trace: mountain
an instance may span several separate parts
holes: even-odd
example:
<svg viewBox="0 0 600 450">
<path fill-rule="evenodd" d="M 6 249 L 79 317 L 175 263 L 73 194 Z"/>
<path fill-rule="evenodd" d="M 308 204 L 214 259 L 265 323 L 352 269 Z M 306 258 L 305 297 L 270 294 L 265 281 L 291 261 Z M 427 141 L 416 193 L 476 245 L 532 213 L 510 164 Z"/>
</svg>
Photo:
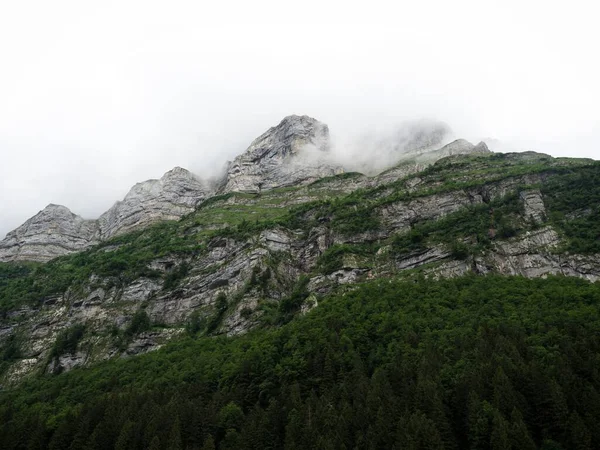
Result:
<svg viewBox="0 0 600 450">
<path fill-rule="evenodd" d="M 222 192 L 235 192 L 258 193 L 264 190 L 293 185 L 305 184 L 320 178 L 343 172 L 343 168 L 334 166 L 327 162 L 326 155 L 329 149 L 329 130 L 327 125 L 307 116 L 293 116 L 285 117 L 277 126 L 271 128 L 252 142 L 248 149 L 231 163 L 228 168 L 224 186 Z"/>
<path fill-rule="evenodd" d="M 99 242 L 99 233 L 98 224 L 94 221 L 85 220 L 72 212 L 65 206 L 50 204 L 45 208 L 16 229 L 10 232 L 0 244 L 0 261 L 24 260 L 46 262 L 58 256 L 82 250 Z"/>
<path fill-rule="evenodd" d="M 117 202 L 96 220 L 86 220 L 74 215 L 64 206 L 51 205 L 7 236 L 0 244 L 0 261 L 48 261 L 53 258 L 82 250 L 115 236 L 166 220 L 177 220 L 192 212 L 205 200 L 215 195 L 232 192 L 255 193 L 280 187 L 305 185 L 321 178 L 343 173 L 345 169 L 334 161 L 330 154 L 329 130 L 327 125 L 307 116 L 290 115 L 253 141 L 247 149 L 230 163 L 225 175 L 215 182 L 201 179 L 184 168 L 177 167 L 164 174 L 160 179 L 141 182 L 132 187 L 123 200 Z M 442 157 L 454 154 L 486 151 L 464 141 L 456 141 L 437 150 L 433 148 L 442 142 L 449 130 L 446 124 L 421 122 L 400 128 L 392 137 L 386 137 L 385 145 L 394 147 L 396 162 L 407 161 L 400 169 L 392 170 L 385 175 L 386 182 L 417 171 Z M 373 185 L 371 180 L 364 185 Z"/>
<path fill-rule="evenodd" d="M 98 219 L 101 239 L 105 239 L 163 220 L 176 220 L 193 211 L 211 192 L 208 182 L 201 180 L 185 169 L 176 167 L 163 175 L 160 180 L 149 180 L 135 185 L 128 193 L 123 200 L 116 203 Z"/>
<path fill-rule="evenodd" d="M 457 140 L 434 153 L 447 156 L 418 172 L 402 173 L 403 164 L 376 177 L 344 173 L 278 190 L 263 190 L 259 193 L 229 192 L 203 199 L 203 185 L 184 169 L 175 169 L 160 180 L 137 184 L 124 200 L 100 218 L 98 229 L 59 206 L 35 217 L 43 226 L 24 225 L 32 242 L 19 251 L 30 256 L 39 229 L 47 237 L 52 212 L 86 227 L 87 236 L 117 235 L 81 252 L 59 258 L 35 268 L 7 265 L 7 282 L 1 304 L 5 320 L 5 334 L 22 334 L 26 357 L 6 374 L 13 381 L 25 372 L 44 364 L 58 335 L 75 324 L 85 324 L 93 334 L 112 327 L 124 331 L 140 307 L 151 322 L 168 326 L 120 344 L 111 337 L 85 336 L 83 342 L 92 349 L 77 356 L 60 357 L 46 370 L 61 370 L 123 354 L 132 354 L 157 348 L 172 337 L 175 330 L 195 314 L 213 321 L 212 332 L 237 335 L 261 324 L 264 305 L 281 303 L 303 279 L 308 297 L 304 310 L 341 286 L 368 279 L 395 276 L 417 270 L 433 278 L 494 273 L 532 277 L 561 274 L 595 280 L 600 278 L 600 258 L 595 251 L 593 213 L 586 198 L 580 198 L 580 179 L 594 180 L 599 166 L 593 161 L 550 157 L 536 153 L 490 154 L 482 143 L 477 146 Z M 148 225 L 157 218 L 172 218 L 186 214 L 180 221 L 166 221 Z M 584 226 L 591 230 L 582 239 L 572 233 Z M 225 295 L 228 309 L 220 312 L 218 302 Z M 77 242 L 82 248 L 93 243 L 89 237 Z M 126 228 L 138 224 L 134 232 L 125 232 Z"/>
<path fill-rule="evenodd" d="M 305 116 L 290 116 L 255 140 L 232 164 L 219 184 L 212 185 L 177 167 L 160 179 L 141 183 L 97 221 L 85 221 L 63 207 L 51 205 L 9 235 L 0 248 L 5 262 L 0 264 L 0 391 L 1 408 L 0 440 L 6 448 L 58 446 L 61 439 L 102 448 L 162 448 L 174 444 L 226 448 L 302 448 L 306 441 L 315 447 L 345 443 L 350 449 L 371 442 L 375 448 L 405 448 L 414 441 L 426 448 L 492 448 L 493 442 L 506 442 L 506 448 L 586 448 L 600 444 L 595 427 L 600 386 L 597 376 L 600 324 L 600 163 L 588 159 L 556 158 L 533 152 L 500 154 L 462 140 L 413 151 L 384 172 L 371 176 L 313 163 L 328 154 L 327 127 Z M 70 242 L 53 251 L 54 242 Z"/>
</svg>

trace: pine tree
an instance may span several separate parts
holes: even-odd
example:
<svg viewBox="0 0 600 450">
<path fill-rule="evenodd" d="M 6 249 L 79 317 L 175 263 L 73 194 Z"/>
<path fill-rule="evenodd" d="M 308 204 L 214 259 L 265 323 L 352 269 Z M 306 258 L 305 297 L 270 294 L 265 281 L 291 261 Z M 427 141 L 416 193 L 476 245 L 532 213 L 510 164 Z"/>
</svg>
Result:
<svg viewBox="0 0 600 450">
<path fill-rule="evenodd" d="M 425 449 L 430 450 L 442 450 L 445 448 L 439 433 L 434 422 L 426 417 L 424 413 L 419 411 L 410 415 L 410 418 L 401 417 L 398 423 L 396 435 L 396 442 L 394 448 L 398 449 L 415 450 Z"/>
<path fill-rule="evenodd" d="M 53 434 L 51 439 L 48 445 L 48 450 L 68 450 L 72 441 L 74 432 L 73 426 L 74 420 L 72 417 L 65 417 Z"/>
<path fill-rule="evenodd" d="M 567 445 L 569 449 L 578 450 L 589 450 L 592 448 L 591 443 L 591 435 L 585 424 L 577 412 L 572 412 L 569 418 L 567 426 Z"/>
<path fill-rule="evenodd" d="M 511 450 L 511 444 L 509 436 L 509 427 L 508 422 L 504 419 L 499 411 L 495 411 L 492 422 L 492 430 L 490 438 L 490 450 Z"/>
<path fill-rule="evenodd" d="M 30 435 L 28 442 L 27 450 L 42 450 L 46 448 L 46 432 L 43 423 L 40 422 L 31 430 Z M 0 436 L 0 442 L 2 442 L 1 434 Z"/>
<path fill-rule="evenodd" d="M 486 400 L 482 402 L 474 392 L 471 392 L 469 396 L 468 411 L 468 424 L 467 431 L 469 444 L 469 448 L 473 450 L 480 450 L 487 449 L 489 444 L 491 431 L 490 414 L 492 407 Z"/>
<path fill-rule="evenodd" d="M 81 419 L 77 425 L 77 429 L 69 448 L 69 450 L 84 450 L 90 433 L 90 417 L 91 413 L 88 413 Z"/>
<path fill-rule="evenodd" d="M 132 421 L 127 421 L 123 426 L 115 444 L 115 450 L 130 450 L 133 446 L 133 437 L 134 425 Z"/>
<path fill-rule="evenodd" d="M 565 396 L 559 384 L 553 378 L 548 386 L 550 395 L 548 407 L 549 422 L 546 424 L 550 430 L 551 436 L 561 436 L 565 431 L 569 417 L 569 412 Z"/>
<path fill-rule="evenodd" d="M 215 444 L 214 439 L 212 435 L 208 435 L 205 439 L 201 450 L 215 450 Z"/>
<path fill-rule="evenodd" d="M 511 444 L 513 449 L 526 450 L 536 450 L 536 446 L 523 420 L 522 414 L 515 407 L 511 414 L 511 422 L 509 434 Z"/>
<path fill-rule="evenodd" d="M 177 417 L 174 422 L 170 433 L 169 437 L 168 450 L 181 450 L 182 448 L 181 427 L 179 418 Z"/>
<path fill-rule="evenodd" d="M 154 436 L 150 442 L 150 446 L 147 448 L 150 450 L 161 450 L 160 440 L 159 440 L 158 436 Z"/>
<path fill-rule="evenodd" d="M 240 434 L 234 429 L 227 429 L 224 439 L 220 442 L 219 447 L 220 450 L 236 450 L 240 449 L 240 442 L 241 444 Z"/>
<path fill-rule="evenodd" d="M 517 395 L 510 380 L 505 373 L 502 367 L 500 365 L 497 369 L 492 381 L 493 391 L 493 404 L 502 414 L 507 415 L 511 413 L 514 408 L 518 406 Z"/>
<path fill-rule="evenodd" d="M 263 439 L 264 418 L 265 418 L 264 412 L 258 403 L 257 403 L 247 416 L 241 431 L 241 441 L 243 449 L 254 450 L 262 450 L 264 446 Z"/>
</svg>

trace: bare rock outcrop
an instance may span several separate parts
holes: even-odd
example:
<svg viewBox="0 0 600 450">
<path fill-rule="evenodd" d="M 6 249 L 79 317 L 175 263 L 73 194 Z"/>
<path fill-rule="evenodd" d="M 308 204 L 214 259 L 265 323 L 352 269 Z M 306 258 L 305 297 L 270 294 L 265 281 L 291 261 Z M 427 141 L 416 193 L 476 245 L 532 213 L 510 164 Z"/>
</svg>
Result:
<svg viewBox="0 0 600 450">
<path fill-rule="evenodd" d="M 458 139 L 438 149 L 420 153 L 416 158 L 416 161 L 423 163 L 433 163 L 436 161 L 450 156 L 475 154 L 484 155 L 492 153 L 484 142 L 481 142 L 475 145 L 463 139 Z"/>
<path fill-rule="evenodd" d="M 15 261 L 31 261 L 46 262 L 56 257 L 83 250 L 111 237 L 164 220 L 176 220 L 193 211 L 199 203 L 213 193 L 211 186 L 185 169 L 177 167 L 163 175 L 159 180 L 149 180 L 136 184 L 122 200 L 118 202 L 96 220 L 86 220 L 75 214 L 64 206 L 51 204 L 16 229 L 7 234 L 6 238 L 0 242 L 0 262 Z"/>
<path fill-rule="evenodd" d="M 86 220 L 70 211 L 66 206 L 50 204 L 16 229 L 7 234 L 6 238 L 0 242 L 0 262 L 27 260 L 31 261 L 46 262 L 58 256 L 80 251 L 91 245 L 98 242 L 98 226 L 95 220 Z"/>
<path fill-rule="evenodd" d="M 307 116 L 299 116 L 293 115 L 285 118 L 276 126 L 271 128 L 252 142 L 248 149 L 242 154 L 235 158 L 228 168 L 222 192 L 235 192 L 257 193 L 264 190 L 285 186 L 306 184 L 321 178 L 343 172 L 342 168 L 328 163 L 326 156 L 329 149 L 329 130 L 327 125 Z"/>
<path fill-rule="evenodd" d="M 122 201 L 118 202 L 99 218 L 100 235 L 103 240 L 162 220 L 175 220 L 194 210 L 197 204 L 203 200 L 210 194 L 211 190 L 208 183 L 198 178 L 186 169 L 176 167 L 162 176 L 159 180 L 149 180 L 136 184 L 129 192 Z"/>
<path fill-rule="evenodd" d="M 541 192 L 537 189 L 533 189 L 520 192 L 520 197 L 523 202 L 525 217 L 531 220 L 536 224 L 540 224 L 544 222 L 546 218 L 545 206 L 543 201 Z"/>
</svg>

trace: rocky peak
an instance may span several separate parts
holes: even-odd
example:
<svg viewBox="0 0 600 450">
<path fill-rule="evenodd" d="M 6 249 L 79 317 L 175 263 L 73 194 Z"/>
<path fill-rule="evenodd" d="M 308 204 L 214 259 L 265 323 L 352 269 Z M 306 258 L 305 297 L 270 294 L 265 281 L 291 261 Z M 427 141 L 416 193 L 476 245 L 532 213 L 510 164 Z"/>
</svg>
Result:
<svg viewBox="0 0 600 450">
<path fill-rule="evenodd" d="M 186 169 L 178 166 L 177 166 L 172 169 L 168 171 L 161 177 L 160 181 L 164 184 L 166 184 L 173 180 L 199 180 L 196 176 Z"/>
<path fill-rule="evenodd" d="M 98 241 L 98 228 L 95 221 L 86 220 L 70 211 L 66 206 L 50 204 L 16 229 L 7 234 L 6 238 L 0 242 L 0 262 L 23 260 L 45 262 L 55 257 L 81 250 Z"/>
<path fill-rule="evenodd" d="M 473 153 L 477 153 L 486 154 L 491 153 L 487 145 L 484 141 L 482 141 L 477 144 L 477 145 L 473 147 L 472 152 Z"/>
<path fill-rule="evenodd" d="M 163 220 L 175 220 L 194 210 L 197 204 L 209 195 L 210 189 L 207 183 L 181 167 L 177 167 L 167 172 L 159 180 L 153 179 L 138 183 L 132 187 L 123 200 L 118 202 L 99 218 L 100 234 L 103 240 L 119 234 Z"/>
<path fill-rule="evenodd" d="M 484 142 L 481 142 L 475 145 L 464 139 L 457 139 L 439 149 L 422 153 L 416 158 L 418 162 L 427 163 L 433 163 L 438 160 L 446 157 L 458 155 L 481 154 L 490 154 L 492 153 Z"/>
<path fill-rule="evenodd" d="M 276 126 L 271 128 L 253 141 L 245 153 L 251 153 L 257 157 L 279 157 L 294 156 L 300 153 L 306 146 L 311 145 L 318 150 L 327 151 L 329 147 L 329 131 L 328 126 L 311 117 L 305 115 L 301 116 L 291 115 L 286 117 Z"/>
<path fill-rule="evenodd" d="M 317 120 L 307 116 L 292 115 L 285 118 L 276 126 L 271 128 L 253 141 L 246 151 L 229 164 L 222 192 L 238 191 L 243 192 L 259 192 L 264 189 L 270 189 L 282 186 L 310 182 L 322 177 L 331 175 L 344 171 L 339 167 L 335 167 L 325 162 L 324 157 L 329 149 L 329 130 L 327 126 Z"/>
<path fill-rule="evenodd" d="M 469 153 L 473 150 L 475 146 L 471 143 L 464 139 L 458 139 L 441 148 L 441 151 L 447 153 L 449 155 Z"/>
<path fill-rule="evenodd" d="M 429 150 L 433 148 L 438 148 L 450 136 L 452 132 L 449 126 L 443 122 L 426 120 L 419 120 L 421 121 L 409 122 L 405 124 L 397 130 L 394 141 L 395 149 L 397 153 L 406 153 L 421 152 Z"/>
<path fill-rule="evenodd" d="M 52 217 L 61 216 L 67 217 L 70 216 L 75 216 L 75 214 L 70 211 L 66 206 L 50 203 L 34 217 L 41 216 L 54 216 Z"/>
</svg>

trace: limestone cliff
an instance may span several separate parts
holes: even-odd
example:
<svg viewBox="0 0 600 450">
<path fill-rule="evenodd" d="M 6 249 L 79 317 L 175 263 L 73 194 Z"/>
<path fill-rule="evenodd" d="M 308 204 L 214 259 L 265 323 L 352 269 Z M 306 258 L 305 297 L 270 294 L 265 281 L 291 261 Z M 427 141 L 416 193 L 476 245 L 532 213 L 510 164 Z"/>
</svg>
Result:
<svg viewBox="0 0 600 450">
<path fill-rule="evenodd" d="M 69 211 L 67 207 L 51 204 L 11 232 L 0 243 L 0 261 L 31 261 L 46 262 L 56 257 L 83 250 L 106 239 L 163 220 L 176 220 L 195 210 L 196 206 L 212 192 L 208 183 L 200 179 L 185 169 L 176 167 L 157 180 L 149 180 L 136 184 L 122 200 L 118 202 L 96 220 L 85 220 Z"/>
<path fill-rule="evenodd" d="M 98 242 L 98 226 L 96 221 L 86 220 L 73 213 L 65 206 L 50 204 L 16 229 L 7 234 L 6 238 L 0 242 L 0 261 L 24 260 L 45 262 L 62 255 L 78 251 Z"/>
<path fill-rule="evenodd" d="M 149 180 L 136 184 L 123 199 L 99 217 L 100 238 L 104 239 L 136 229 L 161 220 L 175 220 L 194 210 L 199 203 L 206 198 L 210 191 L 208 183 L 200 179 L 187 170 L 180 167 L 176 167 L 163 175 L 159 180 Z"/>
<path fill-rule="evenodd" d="M 329 130 L 327 125 L 307 116 L 299 116 L 293 115 L 285 118 L 276 126 L 271 128 L 252 142 L 246 151 L 229 164 L 222 192 L 226 193 L 234 191 L 239 192 L 256 193 L 266 190 L 284 186 L 304 184 L 311 182 L 323 177 L 343 172 L 343 168 L 334 166 L 327 162 L 325 157 L 329 148 Z"/>
</svg>

